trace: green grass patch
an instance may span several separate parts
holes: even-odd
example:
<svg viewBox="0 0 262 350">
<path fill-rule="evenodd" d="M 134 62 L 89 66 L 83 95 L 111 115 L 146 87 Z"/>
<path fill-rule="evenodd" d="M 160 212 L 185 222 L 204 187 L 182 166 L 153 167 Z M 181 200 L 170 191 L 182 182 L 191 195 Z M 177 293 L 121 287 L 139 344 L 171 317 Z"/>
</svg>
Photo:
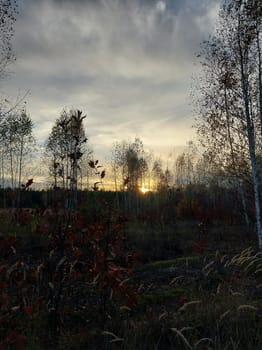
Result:
<svg viewBox="0 0 262 350">
<path fill-rule="evenodd" d="M 200 255 L 202 256 L 197 256 L 181 257 L 174 259 L 156 261 L 140 266 L 136 270 L 140 272 L 150 270 L 165 269 L 183 265 L 184 264 L 187 266 L 194 266 L 195 264 L 200 262 L 206 256 Z"/>
<path fill-rule="evenodd" d="M 191 293 L 191 291 L 187 288 L 170 288 L 170 289 L 157 292 L 156 293 L 148 294 L 141 295 L 138 300 L 138 304 L 144 304 L 142 305 L 149 304 L 158 304 L 163 303 L 167 301 L 169 301 L 173 299 L 177 302 L 177 301 L 181 296 L 190 297 Z"/>
</svg>

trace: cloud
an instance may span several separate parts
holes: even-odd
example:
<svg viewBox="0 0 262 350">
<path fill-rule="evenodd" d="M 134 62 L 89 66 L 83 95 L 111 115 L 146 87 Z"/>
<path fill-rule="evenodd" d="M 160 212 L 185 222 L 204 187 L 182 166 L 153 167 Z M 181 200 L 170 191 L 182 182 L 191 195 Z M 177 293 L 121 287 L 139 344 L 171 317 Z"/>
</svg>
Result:
<svg viewBox="0 0 262 350">
<path fill-rule="evenodd" d="M 48 129 L 64 107 L 74 107 L 82 109 L 88 116 L 86 123 L 86 131 L 93 143 L 101 153 L 104 145 L 107 154 L 111 142 L 138 135 L 145 138 L 149 147 L 156 148 L 178 145 L 192 135 L 192 130 L 188 128 L 193 118 L 188 106 L 190 78 L 194 70 L 194 53 L 198 50 L 199 44 L 210 32 L 217 12 L 217 1 L 213 0 L 92 0 L 44 0 L 25 0 L 21 5 L 19 18 L 17 22 L 14 46 L 18 60 L 13 68 L 14 73 L 6 83 L 5 89 L 11 94 L 30 89 L 31 93 L 28 99 L 28 108 L 36 126 L 37 136 L 42 143 L 48 134 Z"/>
</svg>

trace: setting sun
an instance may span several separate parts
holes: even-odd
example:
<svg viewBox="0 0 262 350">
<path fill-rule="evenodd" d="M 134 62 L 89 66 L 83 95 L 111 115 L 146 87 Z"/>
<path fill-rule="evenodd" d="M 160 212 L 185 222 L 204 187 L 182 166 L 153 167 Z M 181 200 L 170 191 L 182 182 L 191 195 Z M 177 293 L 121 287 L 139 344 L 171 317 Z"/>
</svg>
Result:
<svg viewBox="0 0 262 350">
<path fill-rule="evenodd" d="M 144 195 L 146 193 L 150 190 L 144 187 L 141 187 L 140 190 Z"/>
</svg>

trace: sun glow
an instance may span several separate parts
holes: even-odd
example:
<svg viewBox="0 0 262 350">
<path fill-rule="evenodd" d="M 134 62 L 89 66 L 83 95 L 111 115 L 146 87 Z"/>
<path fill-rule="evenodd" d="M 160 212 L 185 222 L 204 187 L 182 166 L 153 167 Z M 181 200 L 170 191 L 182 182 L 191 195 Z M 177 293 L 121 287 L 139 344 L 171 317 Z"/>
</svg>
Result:
<svg viewBox="0 0 262 350">
<path fill-rule="evenodd" d="M 142 193 L 143 194 L 147 193 L 147 192 L 150 190 L 144 187 L 141 187 L 140 190 Z"/>
</svg>

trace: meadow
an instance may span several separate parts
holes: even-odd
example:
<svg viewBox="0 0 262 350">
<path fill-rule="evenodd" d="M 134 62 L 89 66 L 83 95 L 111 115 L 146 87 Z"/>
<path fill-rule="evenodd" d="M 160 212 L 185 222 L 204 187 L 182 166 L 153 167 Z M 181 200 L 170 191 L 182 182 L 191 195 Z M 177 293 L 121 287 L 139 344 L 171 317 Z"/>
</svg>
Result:
<svg viewBox="0 0 262 350">
<path fill-rule="evenodd" d="M 65 208 L 65 199 L 69 194 L 61 190 L 36 192 L 30 191 L 22 193 L 21 208 L 0 208 L 1 233 L 0 244 L 1 257 L 0 266 L 1 303 L 0 326 L 0 349 L 142 349 L 212 349 L 217 350 L 262 349 L 262 265 L 254 228 L 244 226 L 236 194 L 221 188 L 207 188 L 189 186 L 179 190 L 163 190 L 157 193 L 113 192 L 78 192 L 78 208 Z"/>
</svg>

